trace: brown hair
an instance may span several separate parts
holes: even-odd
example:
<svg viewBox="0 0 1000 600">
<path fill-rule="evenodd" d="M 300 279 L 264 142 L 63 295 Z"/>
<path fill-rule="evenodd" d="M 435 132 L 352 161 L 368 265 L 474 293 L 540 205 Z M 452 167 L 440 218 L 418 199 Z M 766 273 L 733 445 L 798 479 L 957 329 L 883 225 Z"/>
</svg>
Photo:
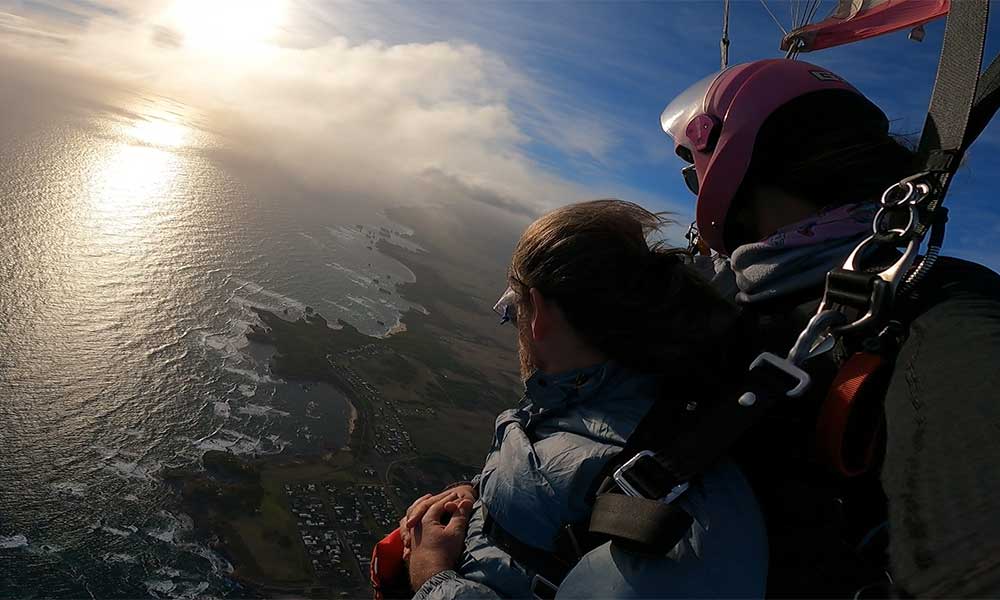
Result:
<svg viewBox="0 0 1000 600">
<path fill-rule="evenodd" d="M 719 368 L 724 346 L 722 338 L 735 319 L 736 308 L 721 298 L 695 271 L 685 264 L 686 252 L 647 241 L 648 236 L 670 222 L 664 213 L 653 213 L 636 204 L 619 200 L 599 200 L 564 206 L 541 217 L 529 226 L 515 246 L 508 278 L 518 294 L 521 312 L 530 310 L 525 299 L 529 288 L 536 288 L 545 298 L 555 301 L 577 333 L 592 346 L 620 364 L 641 372 L 653 374 L 679 373 L 692 368 Z"/>
</svg>

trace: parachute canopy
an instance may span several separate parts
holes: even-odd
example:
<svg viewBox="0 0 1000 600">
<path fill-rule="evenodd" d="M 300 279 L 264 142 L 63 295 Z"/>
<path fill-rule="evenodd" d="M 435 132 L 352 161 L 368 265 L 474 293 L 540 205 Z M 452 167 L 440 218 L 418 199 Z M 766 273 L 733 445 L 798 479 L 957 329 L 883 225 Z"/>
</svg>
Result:
<svg viewBox="0 0 1000 600">
<path fill-rule="evenodd" d="M 794 29 L 782 39 L 781 49 L 786 51 L 807 52 L 836 46 L 908 28 L 914 28 L 947 14 L 952 0 L 838 0 L 832 13 L 822 21 Z"/>
</svg>

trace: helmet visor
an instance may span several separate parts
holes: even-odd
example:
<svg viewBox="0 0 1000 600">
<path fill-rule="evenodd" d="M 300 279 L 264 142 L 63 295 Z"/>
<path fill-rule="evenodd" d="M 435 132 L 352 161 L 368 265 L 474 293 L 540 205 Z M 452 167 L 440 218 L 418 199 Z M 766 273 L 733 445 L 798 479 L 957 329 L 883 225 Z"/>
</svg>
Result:
<svg viewBox="0 0 1000 600">
<path fill-rule="evenodd" d="M 686 145 L 688 141 L 685 134 L 686 127 L 694 117 L 704 112 L 704 100 L 709 89 L 721 72 L 716 72 L 701 80 L 691 86 L 671 101 L 661 114 L 661 128 L 679 145 Z"/>
</svg>

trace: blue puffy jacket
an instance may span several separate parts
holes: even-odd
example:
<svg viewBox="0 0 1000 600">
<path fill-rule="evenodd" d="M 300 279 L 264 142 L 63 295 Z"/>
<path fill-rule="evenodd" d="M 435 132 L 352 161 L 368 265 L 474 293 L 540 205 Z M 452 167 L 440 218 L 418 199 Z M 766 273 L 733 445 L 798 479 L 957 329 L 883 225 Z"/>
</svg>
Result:
<svg viewBox="0 0 1000 600">
<path fill-rule="evenodd" d="M 417 592 L 415 599 L 530 597 L 533 572 L 494 544 L 484 532 L 484 508 L 506 532 L 525 544 L 550 550 L 561 525 L 586 520 L 590 511 L 585 495 L 608 461 L 616 455 L 656 399 L 657 381 L 609 363 L 552 377 L 538 372 L 527 382 L 525 395 L 517 408 L 503 412 L 497 419 L 494 440 L 482 473 L 477 478 L 479 497 L 469 524 L 465 550 L 457 568 L 434 575 Z M 749 486 L 735 465 L 724 462 L 700 478 L 677 502 L 694 517 L 694 525 L 677 546 L 665 557 L 651 557 L 628 553 L 608 543 L 589 552 L 565 578 L 556 598 L 588 597 L 617 598 L 763 597 L 767 571 L 767 539 L 760 510 Z"/>
</svg>

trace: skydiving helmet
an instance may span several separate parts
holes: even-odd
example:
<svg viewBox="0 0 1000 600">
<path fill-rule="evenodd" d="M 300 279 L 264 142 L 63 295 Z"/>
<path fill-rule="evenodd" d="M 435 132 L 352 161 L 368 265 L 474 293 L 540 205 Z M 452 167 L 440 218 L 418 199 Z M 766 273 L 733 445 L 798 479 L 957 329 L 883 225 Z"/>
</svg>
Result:
<svg viewBox="0 0 1000 600">
<path fill-rule="evenodd" d="M 734 66 L 699 81 L 674 99 L 661 114 L 661 127 L 674 141 L 676 154 L 690 164 L 681 171 L 689 188 L 697 196 L 696 221 L 701 239 L 711 249 L 727 256 L 732 249 L 724 246 L 724 231 L 726 218 L 750 164 L 757 134 L 768 117 L 783 105 L 799 97 L 818 91 L 846 91 L 855 94 L 885 118 L 884 113 L 868 100 L 856 89 L 837 75 L 823 68 L 801 61 L 785 59 L 767 59 Z"/>
</svg>

